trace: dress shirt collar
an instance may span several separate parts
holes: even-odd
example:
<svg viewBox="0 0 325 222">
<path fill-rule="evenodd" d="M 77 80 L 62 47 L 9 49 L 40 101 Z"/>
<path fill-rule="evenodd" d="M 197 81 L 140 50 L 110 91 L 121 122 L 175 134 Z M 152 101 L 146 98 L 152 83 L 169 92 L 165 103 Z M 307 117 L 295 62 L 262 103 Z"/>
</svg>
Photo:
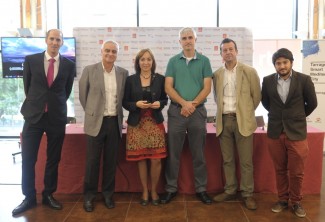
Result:
<svg viewBox="0 0 325 222">
<path fill-rule="evenodd" d="M 281 78 L 281 77 L 277 72 L 277 80 L 280 80 Z M 292 71 L 291 69 L 290 74 L 288 79 L 291 79 L 292 77 Z"/>
<path fill-rule="evenodd" d="M 113 65 L 112 69 L 108 72 L 105 68 L 104 64 L 102 62 L 102 65 L 104 73 L 108 73 L 109 74 L 113 72 L 114 70 L 115 72 L 115 65 Z"/>
<path fill-rule="evenodd" d="M 238 67 L 238 61 L 235 66 L 230 70 L 226 67 L 226 63 L 224 63 L 224 67 L 226 71 L 234 73 L 236 73 L 237 65 Z"/>
<path fill-rule="evenodd" d="M 47 61 L 49 61 L 52 57 L 47 53 L 49 52 L 45 51 L 45 56 Z M 56 61 L 60 60 L 59 59 L 59 54 L 58 54 L 54 57 L 53 57 L 55 60 Z"/>
</svg>

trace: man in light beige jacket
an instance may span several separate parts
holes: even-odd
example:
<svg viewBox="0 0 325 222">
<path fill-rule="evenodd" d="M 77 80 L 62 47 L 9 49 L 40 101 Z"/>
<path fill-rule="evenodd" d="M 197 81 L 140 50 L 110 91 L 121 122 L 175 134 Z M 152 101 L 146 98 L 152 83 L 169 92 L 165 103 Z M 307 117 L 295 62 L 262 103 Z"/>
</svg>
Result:
<svg viewBox="0 0 325 222">
<path fill-rule="evenodd" d="M 221 150 L 223 158 L 223 165 L 226 181 L 224 192 L 214 197 L 215 202 L 221 202 L 235 199 L 238 188 L 238 184 L 236 176 L 235 147 L 237 148 L 240 165 L 240 188 L 246 209 L 254 210 L 258 207 L 253 197 L 254 186 L 252 157 L 253 153 L 253 134 L 257 126 L 255 118 L 255 111 L 261 99 L 261 94 L 260 81 L 257 73 L 255 69 L 247 65 L 241 63 L 237 61 L 237 57 L 238 51 L 236 43 L 231 39 L 225 38 L 220 45 L 221 55 L 225 63 L 224 67 L 219 68 L 214 74 L 213 79 L 215 100 L 217 105 L 216 128 L 216 134 L 220 141 Z"/>
</svg>

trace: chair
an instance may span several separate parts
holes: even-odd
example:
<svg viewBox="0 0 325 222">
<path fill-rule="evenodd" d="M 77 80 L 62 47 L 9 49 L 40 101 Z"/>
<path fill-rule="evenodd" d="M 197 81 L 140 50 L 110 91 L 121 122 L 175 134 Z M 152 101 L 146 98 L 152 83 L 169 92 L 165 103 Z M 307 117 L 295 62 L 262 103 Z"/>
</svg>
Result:
<svg viewBox="0 0 325 222">
<path fill-rule="evenodd" d="M 75 124 L 76 122 L 76 118 L 74 117 L 67 117 L 67 124 Z"/>
<path fill-rule="evenodd" d="M 264 130 L 265 123 L 264 120 L 263 116 L 255 116 L 257 125 L 257 127 L 261 127 L 262 130 Z"/>
<path fill-rule="evenodd" d="M 15 163 L 16 163 L 15 160 L 16 155 L 23 153 L 20 151 L 14 153 L 12 153 L 13 161 Z M 21 145 L 22 141 L 22 138 L 20 134 L 20 140 L 18 142 L 18 146 L 21 151 L 21 147 L 22 143 Z"/>
<path fill-rule="evenodd" d="M 215 120 L 215 116 L 208 116 L 207 119 L 207 123 L 215 123 L 216 119 Z"/>
</svg>

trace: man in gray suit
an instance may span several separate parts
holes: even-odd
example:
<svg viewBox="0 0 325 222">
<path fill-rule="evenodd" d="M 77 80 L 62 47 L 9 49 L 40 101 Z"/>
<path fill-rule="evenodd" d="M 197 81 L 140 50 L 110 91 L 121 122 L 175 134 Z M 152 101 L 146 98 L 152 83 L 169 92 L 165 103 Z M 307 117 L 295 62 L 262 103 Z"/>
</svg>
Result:
<svg viewBox="0 0 325 222">
<path fill-rule="evenodd" d="M 84 187 L 84 208 L 86 212 L 92 212 L 94 208 L 93 201 L 96 196 L 98 188 L 99 170 L 101 155 L 103 150 L 103 168 L 102 191 L 105 200 L 105 204 L 108 209 L 116 207 L 112 198 L 115 188 L 115 173 L 117 161 L 117 155 L 121 137 L 122 137 L 122 123 L 123 119 L 122 100 L 124 92 L 125 81 L 128 75 L 128 71 L 114 64 L 116 60 L 119 48 L 118 44 L 114 41 L 110 40 L 103 43 L 101 50 L 102 60 L 101 62 L 91 65 L 85 67 L 79 82 L 79 100 L 85 112 L 84 126 L 84 130 L 87 135 L 87 145 L 86 168 Z"/>
<path fill-rule="evenodd" d="M 267 130 L 269 151 L 274 164 L 278 194 L 278 201 L 271 209 L 274 213 L 278 213 L 287 208 L 290 199 L 293 211 L 298 217 L 305 217 L 306 213 L 301 204 L 302 196 L 301 192 L 304 174 L 304 167 L 309 151 L 307 140 L 307 128 L 306 117 L 312 113 L 317 106 L 317 99 L 314 85 L 310 76 L 297 72 L 292 69 L 294 60 L 291 51 L 285 48 L 281 48 L 273 54 L 272 61 L 277 72 L 264 77 L 262 87 L 262 104 L 268 112 L 268 126 Z"/>
</svg>

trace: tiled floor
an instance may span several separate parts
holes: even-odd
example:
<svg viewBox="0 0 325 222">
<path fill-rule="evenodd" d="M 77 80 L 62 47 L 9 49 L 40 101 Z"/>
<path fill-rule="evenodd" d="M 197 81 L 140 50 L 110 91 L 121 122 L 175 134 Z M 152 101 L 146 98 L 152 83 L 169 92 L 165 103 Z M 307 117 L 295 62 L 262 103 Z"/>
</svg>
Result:
<svg viewBox="0 0 325 222">
<path fill-rule="evenodd" d="M 17 140 L 0 140 L 0 222 L 20 221 L 21 222 L 47 222 L 76 221 L 80 222 L 89 221 L 137 221 L 141 222 L 146 221 L 173 221 L 171 222 L 199 221 L 207 222 L 211 221 L 248 222 L 260 222 L 275 221 L 279 222 L 296 221 L 306 221 L 321 222 L 325 221 L 325 177 L 323 176 L 322 195 L 308 195 L 304 197 L 303 204 L 307 212 L 306 218 L 299 218 L 294 215 L 290 209 L 277 214 L 270 211 L 270 208 L 276 200 L 276 194 L 255 194 L 258 204 L 258 209 L 254 211 L 250 211 L 245 208 L 240 200 L 224 203 L 214 203 L 211 205 L 205 205 L 198 201 L 194 195 L 187 195 L 179 194 L 170 204 L 155 206 L 151 205 L 144 207 L 138 204 L 140 193 L 119 193 L 115 194 L 116 208 L 112 209 L 107 209 L 104 205 L 103 198 L 99 195 L 95 203 L 95 210 L 91 213 L 86 213 L 82 208 L 83 199 L 81 194 L 67 195 L 55 195 L 56 198 L 63 203 L 64 209 L 60 211 L 52 210 L 42 205 L 40 196 L 38 196 L 38 206 L 18 216 L 12 217 L 11 212 L 24 198 L 21 192 L 20 184 L 21 171 L 20 173 L 21 159 L 18 155 L 14 164 L 10 153 L 18 150 Z M 325 174 L 325 170 L 323 170 L 323 175 Z"/>
</svg>

